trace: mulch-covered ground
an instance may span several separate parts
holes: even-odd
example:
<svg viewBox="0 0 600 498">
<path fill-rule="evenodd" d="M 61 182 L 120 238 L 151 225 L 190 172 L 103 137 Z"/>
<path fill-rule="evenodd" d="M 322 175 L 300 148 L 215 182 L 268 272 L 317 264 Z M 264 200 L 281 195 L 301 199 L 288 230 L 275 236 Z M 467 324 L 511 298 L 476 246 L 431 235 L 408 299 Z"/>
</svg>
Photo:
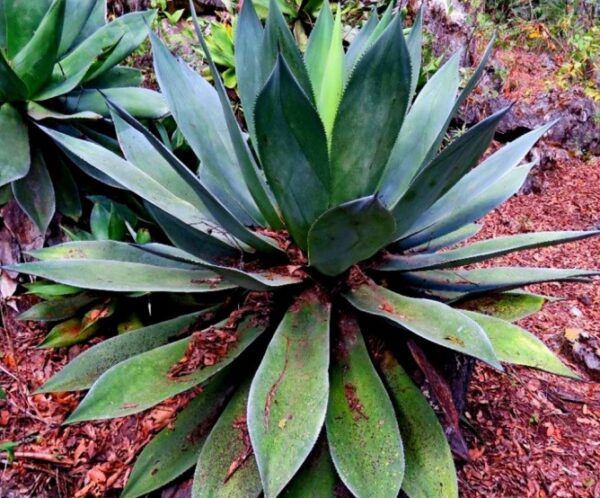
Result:
<svg viewBox="0 0 600 498">
<path fill-rule="evenodd" d="M 520 323 L 540 338 L 583 378 L 579 383 L 524 368 L 509 367 L 503 375 L 483 366 L 478 367 L 470 391 L 466 416 L 472 429 L 466 431 L 471 461 L 460 470 L 460 484 L 464 498 L 579 497 L 600 498 L 600 383 L 600 340 L 600 284 L 547 284 L 531 287 L 533 291 L 565 299 L 546 305 L 542 312 Z M 187 396 L 181 396 L 140 415 L 110 421 L 61 427 L 61 423 L 80 401 L 80 394 L 34 395 L 34 390 L 82 350 L 80 346 L 55 351 L 34 349 L 47 332 L 34 324 L 15 321 L 15 316 L 33 303 L 30 297 L 13 297 L 1 303 L 3 327 L 0 331 L 0 385 L 8 394 L 7 400 L 0 400 L 0 441 L 19 441 L 15 462 L 8 464 L 8 454 L 0 452 L 0 498 L 47 497 L 116 497 L 127 477 L 136 454 L 154 433 L 169 423 Z M 561 149 L 546 145 L 539 149 L 541 156 L 556 158 L 538 169 L 524 191 L 489 216 L 480 238 L 538 230 L 589 229 L 600 226 L 600 158 L 580 159 Z M 533 266 L 600 268 L 600 237 L 557 247 L 507 256 L 494 263 Z M 536 82 L 542 79 L 523 76 L 535 61 L 513 57 L 508 59 L 512 81 L 508 91 L 523 97 L 525 86 L 540 92 L 546 91 Z"/>
</svg>

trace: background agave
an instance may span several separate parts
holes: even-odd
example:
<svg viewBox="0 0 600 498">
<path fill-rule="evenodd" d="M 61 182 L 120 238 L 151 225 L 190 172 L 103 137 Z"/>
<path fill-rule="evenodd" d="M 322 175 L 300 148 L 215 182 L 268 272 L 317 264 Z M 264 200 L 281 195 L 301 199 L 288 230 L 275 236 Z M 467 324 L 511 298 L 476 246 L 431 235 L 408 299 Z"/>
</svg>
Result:
<svg viewBox="0 0 600 498">
<path fill-rule="evenodd" d="M 125 159 L 99 145 L 44 127 L 60 146 L 140 196 L 172 242 L 131 245 L 114 241 L 77 241 L 33 252 L 38 261 L 10 268 L 86 289 L 115 292 L 198 293 L 205 301 L 205 307 L 107 340 L 84 352 L 39 390 L 45 392 L 91 389 L 67 422 L 127 416 L 200 385 L 204 390 L 141 452 L 123 495 L 132 498 L 156 489 L 195 464 L 194 497 L 333 496 L 338 477 L 356 497 L 396 497 L 401 488 L 410 497 L 456 497 L 458 493 L 452 457 L 443 429 L 429 403 L 405 371 L 409 354 L 428 377 L 437 375 L 429 353 L 469 355 L 501 370 L 501 361 L 530 366 L 567 376 L 575 376 L 539 340 L 511 322 L 540 308 L 542 297 L 511 290 L 532 282 L 587 279 L 592 271 L 537 268 L 494 268 L 452 269 L 515 251 L 576 240 L 598 232 L 544 232 L 502 237 L 444 250 L 474 235 L 479 227 L 474 222 L 517 191 L 533 165 L 519 163 L 551 124 L 524 135 L 478 163 L 506 110 L 493 114 L 439 151 L 449 121 L 479 79 L 491 48 L 459 96 L 458 55 L 451 57 L 413 100 L 420 65 L 421 23 L 418 18 L 406 39 L 398 16 L 372 17 L 344 52 L 339 19 L 324 8 L 302 55 L 274 2 L 264 29 L 249 2 L 245 2 L 236 28 L 237 77 L 249 135 L 249 143 L 238 126 L 212 60 L 215 89 L 171 54 L 154 35 L 152 40 L 157 77 L 173 116 L 201 163 L 196 175 L 117 103 L 109 104 Z M 453 414 L 445 388 L 433 392 L 443 409 Z"/>
<path fill-rule="evenodd" d="M 147 37 L 147 25 L 154 16 L 154 12 L 133 13 L 107 24 L 105 18 L 105 0 L 38 0 L 30 2 L 15 0 L 0 0 L 0 187 L 10 184 L 14 198 L 43 233 L 46 229 L 57 206 L 64 214 L 76 218 L 82 213 L 76 183 L 57 151 L 36 127 L 39 122 L 79 136 L 86 128 L 75 129 L 72 125 L 84 122 L 93 124 L 109 114 L 102 93 L 119 103 L 139 118 L 156 118 L 165 114 L 167 109 L 160 95 L 150 90 L 139 88 L 141 76 L 138 70 L 117 65 Z M 79 162 L 82 168 L 94 176 L 94 170 Z"/>
</svg>

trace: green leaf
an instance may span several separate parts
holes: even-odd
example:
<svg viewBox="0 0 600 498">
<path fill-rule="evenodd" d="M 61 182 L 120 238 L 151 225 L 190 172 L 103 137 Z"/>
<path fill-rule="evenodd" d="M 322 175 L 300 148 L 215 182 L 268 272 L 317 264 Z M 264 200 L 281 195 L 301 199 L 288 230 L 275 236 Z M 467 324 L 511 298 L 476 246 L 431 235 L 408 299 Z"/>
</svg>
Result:
<svg viewBox="0 0 600 498">
<path fill-rule="evenodd" d="M 195 226 L 203 226 L 206 222 L 206 216 L 187 200 L 179 197 L 169 189 L 169 185 L 162 185 L 155 175 L 151 176 L 146 168 L 142 169 L 135 164 L 128 162 L 112 152 L 95 143 L 72 137 L 49 128 L 42 127 L 40 128 L 53 138 L 59 145 L 91 166 L 108 175 L 124 187 L 139 195 L 144 199 L 183 221 L 188 224 Z"/>
<path fill-rule="evenodd" d="M 0 186 L 7 184 L 25 176 L 28 172 L 30 168 L 30 151 L 28 129 L 20 114 L 15 107 L 8 103 L 5 103 L 0 106 Z"/>
<path fill-rule="evenodd" d="M 323 297 L 314 290 L 309 290 L 298 298 L 292 308 L 288 311 L 277 329 L 253 380 L 248 405 L 248 429 L 262 480 L 265 498 L 278 496 L 307 458 L 321 431 L 326 416 L 329 386 L 328 378 L 329 356 L 329 324 L 330 304 L 322 301 Z"/>
<path fill-rule="evenodd" d="M 452 57 L 438 70 L 421 90 L 407 114 L 401 129 L 398 139 L 393 148 L 379 184 L 380 193 L 388 206 L 395 206 L 409 187 L 412 181 L 422 167 L 430 148 L 446 122 L 446 117 L 451 110 L 459 84 L 459 53 Z"/>
<path fill-rule="evenodd" d="M 19 101 L 25 99 L 27 94 L 27 89 L 25 85 L 15 73 L 5 58 L 4 54 L 0 49 L 0 99 L 7 101 Z"/>
<path fill-rule="evenodd" d="M 492 189 L 496 183 L 505 183 L 508 179 L 506 175 L 510 173 L 514 174 L 514 169 L 523 159 L 531 148 L 556 121 L 552 121 L 543 126 L 524 135 L 503 147 L 485 160 L 462 178 L 428 210 L 420 214 L 415 224 L 411 227 L 411 231 L 417 231 L 428 227 L 448 214 L 456 211 L 456 206 L 464 205 L 465 199 L 473 199 Z"/>
<path fill-rule="evenodd" d="M 99 77 L 89 81 L 86 81 L 85 88 L 96 89 L 119 88 L 134 87 L 138 87 L 142 85 L 143 79 L 142 71 L 139 69 L 127 66 L 116 66 L 111 69 Z"/>
<path fill-rule="evenodd" d="M 421 8 L 419 10 L 411 28 L 410 33 L 407 38 L 407 46 L 411 62 L 411 88 L 409 101 L 412 101 L 412 97 L 414 96 L 418 83 L 421 69 L 422 50 L 423 40 L 422 31 L 423 17 L 425 8 L 425 4 L 421 4 Z"/>
<path fill-rule="evenodd" d="M 4 5 L 6 28 L 6 35 L 7 47 L 6 54 L 9 59 L 13 59 L 22 48 L 30 41 L 52 2 L 52 0 L 4 0 Z"/>
<path fill-rule="evenodd" d="M 326 422 L 327 436 L 333 462 L 344 484 L 358 498 L 386 498 L 398 495 L 404 473 L 404 449 L 392 403 L 370 359 L 356 320 L 352 315 L 341 315 L 339 322 L 339 337 L 335 340 L 334 359 L 330 374 L 331 388 Z"/>
<path fill-rule="evenodd" d="M 151 292 L 212 292 L 232 288 L 230 284 L 221 281 L 220 277 L 195 265 L 179 263 L 173 260 L 156 256 L 128 244 L 109 241 L 72 242 L 38 251 L 32 251 L 31 255 L 43 261 L 9 266 L 11 270 L 34 275 L 77 287 L 109 291 L 128 292 L 144 291 Z"/>
<path fill-rule="evenodd" d="M 469 270 L 455 270 L 451 271 L 435 270 L 408 272 L 402 274 L 402 279 L 407 283 L 416 287 L 437 290 L 447 290 L 472 296 L 495 291 L 495 292 L 514 289 L 530 284 L 557 281 L 589 281 L 588 277 L 600 274 L 600 271 L 588 270 L 521 267 L 493 267 Z"/>
<path fill-rule="evenodd" d="M 14 197 L 20 207 L 35 224 L 41 233 L 45 234 L 49 224 L 53 217 L 55 212 L 55 199 L 54 188 L 47 168 L 43 157 L 40 150 L 36 148 L 32 153 L 31 163 L 29 171 L 26 176 L 17 180 L 12 183 L 12 189 Z"/>
<path fill-rule="evenodd" d="M 12 60 L 12 66 L 15 72 L 27 86 L 29 95 L 34 95 L 44 84 L 52 74 L 59 47 L 65 9 L 65 0 L 54 0 L 31 38 Z"/>
<path fill-rule="evenodd" d="M 111 107 L 121 118 L 138 131 L 142 133 L 145 137 L 161 155 L 186 181 L 194 190 L 217 221 L 230 233 L 253 248 L 265 252 L 282 251 L 274 240 L 248 229 L 239 219 L 235 217 L 227 206 L 211 193 L 207 189 L 194 173 L 189 169 L 157 138 L 149 132 L 127 113 L 118 107 L 111 105 Z M 204 220 L 199 222 L 191 225 L 198 226 L 203 226 Z M 164 210 L 169 212 L 169 208 Z M 156 202 L 154 204 L 160 207 Z"/>
<path fill-rule="evenodd" d="M 31 100 L 38 101 L 44 101 L 67 94 L 79 86 L 94 61 L 90 61 L 88 65 L 83 67 L 80 71 L 67 76 L 66 75 L 53 73 L 50 79 L 34 96 Z"/>
<path fill-rule="evenodd" d="M 229 134 L 224 113 L 216 91 L 208 82 L 179 59 L 175 58 L 155 35 L 151 35 L 156 76 L 169 108 L 180 129 L 194 152 L 201 162 L 202 168 L 210 171 L 220 179 L 229 196 L 221 201 L 228 203 L 239 203 L 247 218 L 243 222 L 248 225 L 253 223 L 261 224 L 263 218 L 248 189 Z"/>
<path fill-rule="evenodd" d="M 379 19 L 377 13 L 376 8 L 373 8 L 367 22 L 363 25 L 354 39 L 348 48 L 345 57 L 345 73 L 346 79 L 351 74 L 358 59 L 362 56 L 368 45 L 368 42 L 372 34 L 375 30 L 379 23 Z"/>
<path fill-rule="evenodd" d="M 472 222 L 479 219 L 516 193 L 524 183 L 534 163 L 513 169 L 497 180 L 492 182 L 485 189 L 471 197 L 465 197 L 464 190 L 461 194 L 462 201 L 458 204 L 452 204 L 453 208 L 440 213 L 440 218 L 420 230 L 410 229 L 411 235 L 402 239 L 398 243 L 398 247 L 403 249 L 415 247 L 451 233 Z M 451 204 L 447 202 L 450 196 L 459 193 L 458 184 L 423 215 L 418 218 L 417 224 L 421 226 L 421 221 L 431 210 L 436 209 L 443 204 L 447 206 Z"/>
<path fill-rule="evenodd" d="M 250 136 L 254 145 L 257 145 L 254 122 L 254 113 L 255 101 L 267 78 L 269 68 L 265 68 L 266 62 L 262 52 L 264 31 L 256 12 L 252 1 L 243 2 L 236 27 L 235 34 L 235 66 L 240 98 L 244 112 L 244 115 Z"/>
<path fill-rule="evenodd" d="M 316 105 L 323 122 L 328 139 L 330 139 L 338 106 L 341 98 L 344 82 L 344 52 L 342 44 L 341 19 L 341 9 L 337 10 L 335 22 L 332 17 L 329 3 L 324 3 L 315 27 L 311 33 L 305 54 L 305 60 L 309 76 L 314 90 Z"/>
<path fill-rule="evenodd" d="M 191 8 L 195 31 L 200 42 L 209 65 L 218 96 L 223 112 L 235 154 L 240 166 L 241 172 L 249 191 L 261 212 L 271 228 L 284 228 L 265 181 L 243 136 L 235 115 L 231 107 L 226 89 L 203 36 L 197 18 L 195 9 Z"/>
<path fill-rule="evenodd" d="M 89 389 L 100 376 L 112 367 L 134 356 L 164 345 L 182 335 L 203 316 L 214 311 L 214 307 L 202 311 L 181 316 L 152 325 L 138 329 L 130 333 L 110 338 L 77 355 L 71 362 L 39 388 L 36 392 L 40 393 L 74 391 Z"/>
<path fill-rule="evenodd" d="M 321 437 L 308 458 L 281 495 L 284 498 L 332 498 L 335 494 L 337 483 L 337 476 L 335 468 L 331 459 L 325 437 Z"/>
<path fill-rule="evenodd" d="M 392 216 L 381 204 L 377 197 L 371 196 L 340 205 L 329 210 L 317 219 L 310 230 L 308 240 L 308 251 L 310 264 L 326 275 L 332 276 L 340 274 L 351 266 L 374 255 L 378 251 L 392 240 L 395 229 L 395 223 Z"/>
<path fill-rule="evenodd" d="M 95 0 L 92 10 L 74 42 L 71 46 L 73 47 L 77 46 L 87 39 L 106 24 L 107 12 L 107 2 L 104 0 Z"/>
<path fill-rule="evenodd" d="M 177 416 L 172 427 L 168 426 L 157 434 L 144 448 L 136 460 L 134 467 L 120 498 L 136 498 L 144 495 L 165 485 L 195 465 L 200 451 L 207 437 L 211 425 L 218 416 L 226 400 L 228 392 L 228 386 L 221 373 L 210 381 L 200 394 L 195 397 Z"/>
<path fill-rule="evenodd" d="M 423 252 L 428 253 L 432 253 L 444 248 L 449 247 L 469 239 L 474 236 L 482 230 L 483 225 L 474 223 L 470 223 L 463 226 L 454 231 L 451 232 L 432 239 L 418 246 L 413 249 L 415 253 Z"/>
<path fill-rule="evenodd" d="M 64 21 L 62 27 L 62 32 L 58 51 L 58 55 L 62 55 L 70 49 L 78 36 L 81 32 L 86 22 L 91 15 L 97 0 L 66 0 L 64 16 Z"/>
<path fill-rule="evenodd" d="M 255 315 L 250 315 L 237 326 L 238 341 L 230 344 L 226 355 L 216 364 L 200 368 L 189 374 L 173 378 L 169 376 L 170 368 L 184 356 L 191 339 L 186 338 L 132 357 L 110 368 L 95 382 L 82 402 L 69 418 L 66 423 L 73 423 L 87 420 L 115 418 L 138 413 L 168 398 L 201 384 L 225 368 L 255 341 L 265 329 L 265 325 L 256 325 Z M 210 333 L 208 329 L 198 334 Z M 223 322 L 214 327 L 224 326 Z"/>
<path fill-rule="evenodd" d="M 32 119 L 36 121 L 41 121 L 46 119 L 50 119 L 62 121 L 89 120 L 98 121 L 102 119 L 102 116 L 96 113 L 89 111 L 83 111 L 73 114 L 66 114 L 50 109 L 30 100 L 27 104 L 27 115 Z"/>
<path fill-rule="evenodd" d="M 525 318 L 536 313 L 541 310 L 548 298 L 540 295 L 515 291 L 517 292 L 507 292 L 487 295 L 476 299 L 465 302 L 461 307 L 487 315 L 490 315 L 500 319 L 512 322 Z"/>
<path fill-rule="evenodd" d="M 237 391 L 225 409 L 207 438 L 200 453 L 195 471 L 192 489 L 192 498 L 256 498 L 260 495 L 262 490 L 259 472 L 248 440 L 246 424 L 246 412 L 250 382 L 244 382 Z"/>
<path fill-rule="evenodd" d="M 383 271 L 406 271 L 413 270 L 446 268 L 466 265 L 498 257 L 512 252 L 566 243 L 599 235 L 600 231 L 559 231 L 557 232 L 534 232 L 494 238 L 480 241 L 452 250 L 438 253 L 407 255 L 386 255 L 377 269 Z"/>
<path fill-rule="evenodd" d="M 75 113 L 89 111 L 99 114 L 109 118 L 110 114 L 106 101 L 108 99 L 120 106 L 132 115 L 140 119 L 158 119 L 168 114 L 169 110 L 163 97 L 160 93 L 144 88 L 108 88 L 100 91 L 93 89 L 86 89 L 72 92 L 67 96 L 60 99 L 62 104 L 67 112 Z"/>
<path fill-rule="evenodd" d="M 121 240 L 125 237 L 126 231 L 126 227 L 125 222 L 121 216 L 115 212 L 114 204 L 108 209 L 104 206 L 100 204 L 95 204 L 90 215 L 90 229 L 94 239 L 97 240 Z"/>
<path fill-rule="evenodd" d="M 65 163 L 63 159 L 59 154 L 55 154 L 53 160 L 52 166 L 49 171 L 55 191 L 56 209 L 62 214 L 74 220 L 78 220 L 82 214 L 82 209 L 80 196 L 78 187 L 69 168 Z"/>
<path fill-rule="evenodd" d="M 27 294 L 32 294 L 45 299 L 52 299 L 58 297 L 66 296 L 80 293 L 81 289 L 75 287 L 44 281 L 36 281 L 22 285 L 28 290 Z"/>
<path fill-rule="evenodd" d="M 332 177 L 331 198 L 333 205 L 338 204 L 374 193 L 400 130 L 408 104 L 410 89 L 410 59 L 403 34 L 400 16 L 397 16 L 380 37 L 357 63 L 347 84 L 337 113 L 333 130 L 331 146 L 331 171 Z"/>
<path fill-rule="evenodd" d="M 460 311 L 479 324 L 488 336 L 498 356 L 501 361 L 519 365 L 524 365 L 556 374 L 577 379 L 580 378 L 561 362 L 539 339 L 522 328 L 496 317 L 489 316 L 466 310 Z"/>
<path fill-rule="evenodd" d="M 442 346 L 479 359 L 500 370 L 502 368 L 486 335 L 478 324 L 458 311 L 442 303 L 426 299 L 402 296 L 370 282 L 345 293 L 345 297 L 355 308 L 366 313 L 384 318 L 389 322 L 405 329 L 429 341 Z"/>
<path fill-rule="evenodd" d="M 54 68 L 54 73 L 57 77 L 63 74 L 68 77 L 79 72 L 91 61 L 95 61 L 85 79 L 89 81 L 97 78 L 118 64 L 142 43 L 147 35 L 147 29 L 156 15 L 156 11 L 147 11 L 143 12 L 136 12 L 124 15 L 98 29 L 61 60 Z"/>
<path fill-rule="evenodd" d="M 152 243 L 140 247 L 143 249 L 153 253 L 180 261 L 194 263 L 224 277 L 229 282 L 249 290 L 263 291 L 270 290 L 290 285 L 298 284 L 303 281 L 304 277 L 297 277 L 287 274 L 289 271 L 286 267 L 273 268 L 264 270 L 260 269 L 252 271 L 247 270 L 233 266 L 225 266 L 221 258 L 221 264 L 211 263 L 198 258 L 178 248 L 158 243 Z"/>
<path fill-rule="evenodd" d="M 326 137 L 320 118 L 308 98 L 302 91 L 284 60 L 280 57 L 271 76 L 257 99 L 255 117 L 255 121 L 259 154 L 269 183 L 279 203 L 289 230 L 295 242 L 302 248 L 306 249 L 308 232 L 312 224 L 328 207 L 329 164 Z"/>
<path fill-rule="evenodd" d="M 406 466 L 402 489 L 409 498 L 459 498 L 456 472 L 451 451 L 446 436 L 437 416 L 422 393 L 395 359 L 389 352 L 385 352 L 379 365 L 397 414 L 402 439 L 404 446 Z"/>
<path fill-rule="evenodd" d="M 98 300 L 99 296 L 88 293 L 80 293 L 76 295 L 57 300 L 46 301 L 36 304 L 18 316 L 18 320 L 47 321 L 55 321 L 64 320 L 73 316 L 82 308 Z"/>
<path fill-rule="evenodd" d="M 312 87 L 308 73 L 301 53 L 276 0 L 270 0 L 269 6 L 269 10 L 264 33 L 261 55 L 264 59 L 263 63 L 264 71 L 263 82 L 266 80 L 268 75 L 276 63 L 279 53 L 284 58 L 296 80 L 306 95 L 313 101 L 314 96 Z M 255 39 L 254 44 L 260 41 Z"/>
<path fill-rule="evenodd" d="M 492 141 L 496 128 L 510 108 L 505 108 L 485 119 L 470 129 L 449 145 L 430 163 L 422 169 L 398 203 L 394 206 L 393 211 L 397 226 L 397 235 L 401 235 L 412 226 L 425 210 L 429 208 L 475 166 Z"/>
</svg>

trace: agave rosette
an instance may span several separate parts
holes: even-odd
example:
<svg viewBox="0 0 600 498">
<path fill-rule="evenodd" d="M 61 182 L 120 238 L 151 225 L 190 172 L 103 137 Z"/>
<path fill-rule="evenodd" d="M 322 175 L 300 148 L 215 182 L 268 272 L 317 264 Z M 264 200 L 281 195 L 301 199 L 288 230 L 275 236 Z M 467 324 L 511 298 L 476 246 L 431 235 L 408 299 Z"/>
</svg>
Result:
<svg viewBox="0 0 600 498">
<path fill-rule="evenodd" d="M 168 111 L 160 94 L 140 87 L 141 71 L 118 64 L 141 44 L 147 35 L 147 27 L 155 15 L 152 11 L 129 14 L 110 23 L 106 22 L 106 0 L 38 0 L 27 2 L 16 0 L 0 0 L 0 187 L 9 188 L 20 206 L 43 233 L 46 229 L 57 207 L 65 215 L 76 218 L 82 213 L 77 185 L 64 159 L 36 127 L 37 122 L 76 135 L 86 135 L 109 140 L 88 127 L 110 116 L 104 98 L 111 98 L 139 118 L 155 118 L 163 116 Z M 105 177 L 80 161 L 76 161 L 80 167 L 99 180 L 107 181 Z"/>
<path fill-rule="evenodd" d="M 242 133 L 211 59 L 215 88 L 172 55 L 156 36 L 151 35 L 157 78 L 175 120 L 201 163 L 197 175 L 118 104 L 109 104 L 124 158 L 101 146 L 48 128 L 43 128 L 61 147 L 141 197 L 172 243 L 136 245 L 108 241 L 69 243 L 33 252 L 38 261 L 17 266 L 19 271 L 83 288 L 114 292 L 200 293 L 217 296 L 221 304 L 106 340 L 82 354 L 41 388 L 41 392 L 90 389 L 68 422 L 125 416 L 139 412 L 199 385 L 204 389 L 141 453 L 122 496 L 133 498 L 158 488 L 196 464 L 193 497 L 332 496 L 339 481 L 356 497 L 396 497 L 401 488 L 409 497 L 456 497 L 458 492 L 452 456 L 443 430 L 431 406 L 400 364 L 398 350 L 409 349 L 423 366 L 430 346 L 473 357 L 501 370 L 501 362 L 526 365 L 562 375 L 575 376 L 543 343 L 511 321 L 540 309 L 544 298 L 514 290 L 535 282 L 588 280 L 593 271 L 544 268 L 454 269 L 516 251 L 577 240 L 598 234 L 592 231 L 527 233 L 451 247 L 478 232 L 476 221 L 518 191 L 532 165 L 520 163 L 550 125 L 528 132 L 480 162 L 506 109 L 492 115 L 440 150 L 450 120 L 480 77 L 491 50 L 491 45 L 465 88 L 459 92 L 459 57 L 454 54 L 414 97 L 420 67 L 421 25 L 419 17 L 405 38 L 400 18 L 388 10 L 380 20 L 374 13 L 346 50 L 342 44 L 340 17 L 324 7 L 302 55 L 279 10 L 272 6 L 264 28 L 248 0 L 241 11 L 235 38 L 238 82 L 249 135 Z M 216 359 L 199 360 L 217 335 L 225 344 Z M 468 310 L 452 304 L 469 303 Z"/>
</svg>

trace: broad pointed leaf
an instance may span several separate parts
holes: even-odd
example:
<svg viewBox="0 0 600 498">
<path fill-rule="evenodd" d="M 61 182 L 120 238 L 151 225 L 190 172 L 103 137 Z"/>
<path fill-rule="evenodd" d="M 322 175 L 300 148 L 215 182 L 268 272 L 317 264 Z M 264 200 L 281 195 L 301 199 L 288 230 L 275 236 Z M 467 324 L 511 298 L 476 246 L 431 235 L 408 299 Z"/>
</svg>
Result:
<svg viewBox="0 0 600 498">
<path fill-rule="evenodd" d="M 227 397 L 228 391 L 228 384 L 223 374 L 219 374 L 178 414 L 172 425 L 165 428 L 154 437 L 144 448 L 136 460 L 135 464 L 120 498 L 137 498 L 161 487 L 170 482 L 195 465 L 201 449 L 208 435 L 211 426 L 218 417 Z"/>
<path fill-rule="evenodd" d="M 483 329 L 490 339 L 499 359 L 504 362 L 532 367 L 559 375 L 574 378 L 579 377 L 562 363 L 555 354 L 546 347 L 542 341 L 524 329 L 499 318 L 485 315 L 463 309 L 462 313 L 478 323 Z"/>
<path fill-rule="evenodd" d="M 256 498 L 261 494 L 262 488 L 258 470 L 248 438 L 246 422 L 246 413 L 250 383 L 244 381 L 230 401 L 207 438 L 200 453 L 195 471 L 192 492 L 192 498 Z"/>
<path fill-rule="evenodd" d="M 419 10 L 411 28 L 410 33 L 407 38 L 407 47 L 410 55 L 411 63 L 411 83 L 410 100 L 411 102 L 414 95 L 420 78 L 423 40 L 422 27 L 425 4 L 421 4 L 421 8 Z"/>
<path fill-rule="evenodd" d="M 377 269 L 383 271 L 405 271 L 421 269 L 434 269 L 461 266 L 495 258 L 511 252 L 566 243 L 599 235 L 600 231 L 563 231 L 561 232 L 534 232 L 494 238 L 480 241 L 452 250 L 438 253 L 409 255 L 386 255 Z"/>
<path fill-rule="evenodd" d="M 193 151 L 202 163 L 202 167 L 218 174 L 229 194 L 229 198 L 220 200 L 227 203 L 239 203 L 248 218 L 243 222 L 250 225 L 252 220 L 260 224 L 263 218 L 249 192 L 229 134 L 223 110 L 216 91 L 208 82 L 179 59 L 175 58 L 155 35 L 151 35 L 155 68 L 159 84 L 174 118 Z"/>
<path fill-rule="evenodd" d="M 334 276 L 341 273 L 353 265 L 372 256 L 390 241 L 395 230 L 395 223 L 391 215 L 381 204 L 378 198 L 372 196 L 343 204 L 329 210 L 317 219 L 309 231 L 308 248 L 310 264 L 326 275 Z"/>
<path fill-rule="evenodd" d="M 280 57 L 271 76 L 257 99 L 255 117 L 258 149 L 267 178 L 282 210 L 286 224 L 294 240 L 301 248 L 306 249 L 308 232 L 312 223 L 328 208 L 329 165 L 326 136 L 319 116 L 293 76 L 284 60 Z"/>
<path fill-rule="evenodd" d="M 70 169 L 65 163 L 60 154 L 54 154 L 52 158 L 53 163 L 49 169 L 55 192 L 56 204 L 57 211 L 73 220 L 78 220 L 82 214 L 82 209 L 79 189 Z"/>
<path fill-rule="evenodd" d="M 453 208 L 439 214 L 440 218 L 417 232 L 414 228 L 410 228 L 411 235 L 403 238 L 397 243 L 400 248 L 410 248 L 424 244 L 431 240 L 447 235 L 474 221 L 478 220 L 516 193 L 524 183 L 534 163 L 523 166 L 516 168 L 509 172 L 480 192 L 464 202 L 464 193 L 461 194 L 462 202 L 456 210 L 457 204 L 453 204 Z M 458 185 L 457 185 L 437 202 L 432 209 L 437 209 L 438 205 L 451 205 L 447 200 L 447 196 L 458 194 Z M 428 210 L 424 215 L 418 218 L 417 224 L 421 226 L 421 219 L 427 216 Z"/>
<path fill-rule="evenodd" d="M 191 339 L 186 338 L 134 356 L 110 368 L 95 382 L 82 402 L 69 418 L 66 423 L 73 423 L 86 420 L 116 418 L 140 412 L 170 397 L 203 383 L 222 370 L 238 357 L 265 330 L 265 326 L 255 324 L 255 315 L 250 315 L 239 323 L 237 330 L 238 341 L 231 343 L 225 356 L 213 365 L 203 367 L 183 376 L 173 377 L 169 375 L 170 370 L 185 354 Z M 199 334 L 210 333 L 208 329 Z M 223 326 L 224 322 L 214 326 Z"/>
<path fill-rule="evenodd" d="M 33 37 L 35 32 L 51 4 L 53 0 L 37 0 L 32 2 L 31 0 L 3 0 L 5 17 L 7 49 L 6 54 L 9 59 L 13 59 L 17 54 L 29 41 Z"/>
<path fill-rule="evenodd" d="M 432 239 L 418 246 L 410 249 L 416 253 L 432 253 L 444 248 L 449 247 L 469 239 L 474 236 L 482 230 L 483 225 L 474 223 L 470 223 L 465 225 L 458 229 L 447 234 Z"/>
<path fill-rule="evenodd" d="M 398 495 L 403 477 L 405 464 L 403 445 L 392 403 L 370 359 L 356 319 L 352 315 L 344 314 L 339 319 L 339 337 L 335 340 L 334 359 L 330 374 L 331 390 L 326 421 L 327 437 L 333 461 L 339 475 L 346 486 L 356 498 L 386 498 Z"/>
<path fill-rule="evenodd" d="M 34 95 L 44 84 L 52 74 L 54 63 L 58 53 L 63 24 L 66 0 L 54 0 L 31 38 L 12 60 L 12 66 L 15 72 L 27 86 L 29 95 Z"/>
<path fill-rule="evenodd" d="M 277 329 L 253 380 L 248 403 L 248 428 L 263 484 L 264 493 L 267 498 L 278 496 L 307 458 L 321 431 L 325 419 L 329 388 L 328 374 L 329 360 L 329 321 L 330 305 L 313 289 L 300 296 L 294 305 L 287 313 Z"/>
<path fill-rule="evenodd" d="M 0 98 L 4 101 L 17 101 L 25 99 L 27 94 L 27 89 L 25 85 L 15 73 L 6 59 L 4 53 L 0 50 Z"/>
<path fill-rule="evenodd" d="M 451 451 L 443 429 L 436 414 L 425 397 L 390 352 L 385 352 L 379 366 L 396 411 L 405 453 L 406 466 L 402 489 L 409 498 L 458 498 L 458 487 L 455 468 Z"/>
<path fill-rule="evenodd" d="M 21 208 L 35 224 L 42 234 L 45 234 L 47 228 L 54 215 L 56 207 L 54 189 L 45 161 L 39 149 L 34 149 L 32 155 L 30 168 L 26 176 L 17 180 L 12 183 L 13 196 Z"/>
<path fill-rule="evenodd" d="M 331 146 L 331 172 L 332 176 L 331 199 L 334 205 L 374 193 L 400 130 L 408 104 L 411 74 L 410 59 L 403 34 L 400 16 L 397 16 L 375 43 L 358 62 L 344 91 L 334 124 Z"/>
<path fill-rule="evenodd" d="M 353 70 L 357 60 L 360 58 L 366 49 L 371 35 L 374 31 L 379 23 L 379 19 L 377 13 L 376 8 L 373 8 L 367 22 L 362 27 L 350 45 L 345 55 L 345 74 L 346 80 Z"/>
<path fill-rule="evenodd" d="M 380 192 L 387 205 L 394 206 L 399 201 L 423 166 L 432 143 L 435 141 L 441 129 L 445 124 L 447 115 L 450 111 L 459 85 L 459 54 L 455 54 L 435 73 L 420 92 L 407 114 L 396 142 L 392 150 L 387 164 L 379 185 Z"/>
<path fill-rule="evenodd" d="M 366 313 L 384 318 L 389 322 L 420 336 L 427 340 L 448 348 L 477 358 L 501 370 L 502 368 L 486 335 L 478 324 L 461 313 L 442 303 L 426 299 L 406 297 L 369 282 L 345 293 L 345 297 L 355 308 Z"/>
<path fill-rule="evenodd" d="M 131 333 L 123 334 L 106 340 L 81 353 L 37 390 L 38 393 L 59 392 L 82 390 L 90 388 L 97 379 L 110 368 L 134 356 L 164 345 L 182 335 L 204 315 L 212 312 L 215 308 L 209 308 L 203 311 L 184 315 L 152 325 L 137 329 Z"/>
<path fill-rule="evenodd" d="M 589 281 L 589 277 L 600 274 L 600 271 L 594 270 L 519 267 L 493 267 L 480 269 L 447 271 L 441 270 L 418 271 L 403 273 L 402 279 L 411 285 L 434 290 L 446 290 L 464 294 L 464 296 L 482 294 L 494 291 L 501 291 L 513 289 L 536 283 L 555 281 Z"/>
<path fill-rule="evenodd" d="M 26 175 L 30 168 L 30 149 L 28 131 L 27 125 L 23 120 L 18 110 L 9 103 L 5 103 L 0 106 L 0 186 L 5 185 Z"/>
<path fill-rule="evenodd" d="M 85 24 L 92 12 L 97 0 L 66 0 L 64 19 L 58 53 L 58 55 L 62 55 L 70 49 L 78 36 L 81 32 Z"/>
<path fill-rule="evenodd" d="M 510 109 L 506 108 L 497 112 L 479 123 L 449 145 L 430 163 L 426 166 L 414 180 L 410 187 L 395 206 L 393 210 L 397 225 L 397 235 L 401 235 L 414 224 L 424 211 L 430 207 L 476 165 L 481 156 L 489 146 L 493 138 L 496 127 Z"/>
</svg>

